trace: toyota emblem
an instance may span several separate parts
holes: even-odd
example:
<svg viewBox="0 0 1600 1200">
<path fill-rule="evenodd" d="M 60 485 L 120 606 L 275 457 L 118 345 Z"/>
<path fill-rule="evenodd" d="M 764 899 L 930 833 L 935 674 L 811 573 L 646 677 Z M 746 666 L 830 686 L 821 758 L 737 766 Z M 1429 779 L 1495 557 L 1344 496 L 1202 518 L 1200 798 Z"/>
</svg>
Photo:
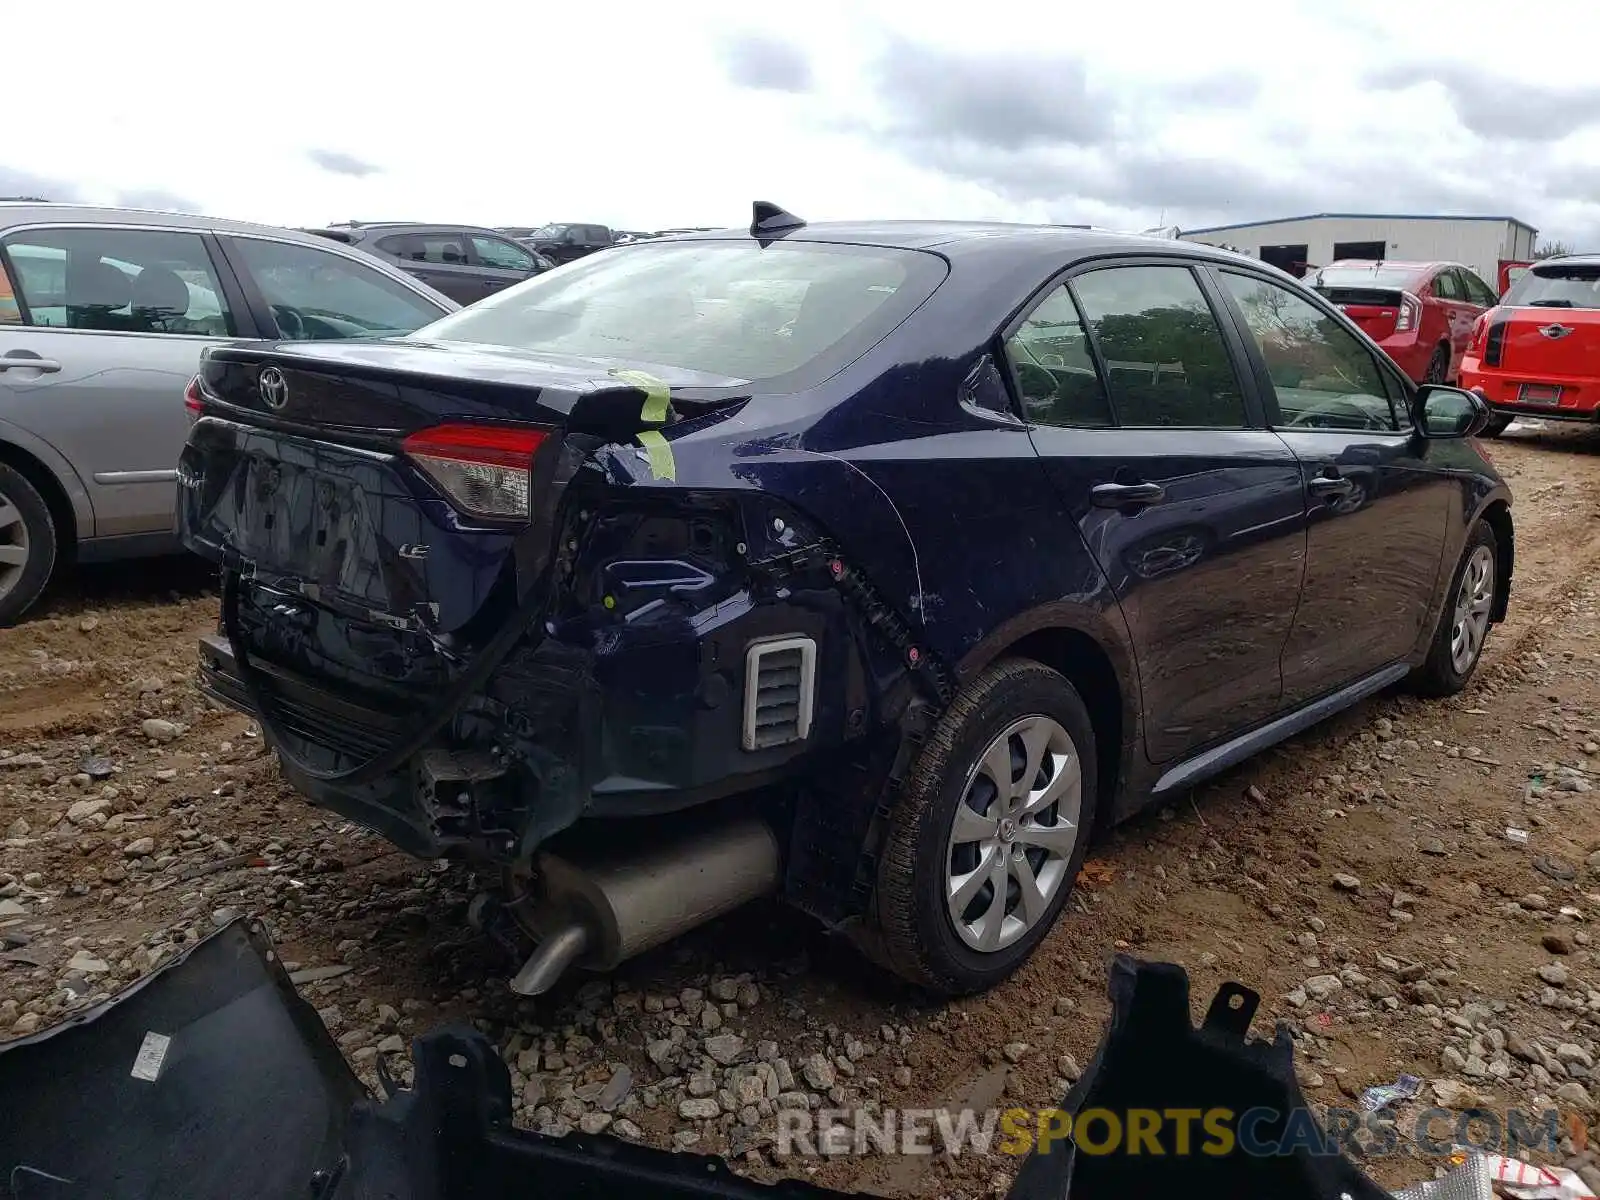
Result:
<svg viewBox="0 0 1600 1200">
<path fill-rule="evenodd" d="M 289 400 L 289 390 L 287 382 L 281 371 L 274 367 L 268 367 L 261 372 L 258 379 L 258 390 L 263 403 L 271 410 L 282 410 Z"/>
<path fill-rule="evenodd" d="M 1572 328 L 1557 323 L 1553 323 L 1539 328 L 1538 332 L 1547 338 L 1554 339 L 1559 339 L 1573 332 Z"/>
</svg>

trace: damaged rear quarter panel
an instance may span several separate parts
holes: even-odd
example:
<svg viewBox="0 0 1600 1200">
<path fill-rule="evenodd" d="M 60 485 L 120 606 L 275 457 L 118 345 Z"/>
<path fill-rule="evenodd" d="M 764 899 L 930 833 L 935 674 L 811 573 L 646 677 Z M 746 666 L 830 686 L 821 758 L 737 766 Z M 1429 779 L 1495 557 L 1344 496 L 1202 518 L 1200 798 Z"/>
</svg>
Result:
<svg viewBox="0 0 1600 1200">
<path fill-rule="evenodd" d="M 1049 485 L 1025 427 L 986 422 L 967 413 L 957 402 L 960 385 L 983 348 L 975 346 L 966 356 L 913 363 L 888 361 L 869 384 L 853 391 L 848 370 L 840 382 L 847 395 L 837 404 L 826 390 L 800 396 L 756 397 L 731 419 L 702 427 L 691 421 L 667 431 L 675 462 L 674 480 L 652 480 L 645 451 L 633 446 L 607 446 L 600 457 L 630 488 L 735 493 L 761 497 L 808 516 L 915 631 L 925 647 L 953 669 L 967 661 L 997 629 L 1046 606 L 1061 618 L 1076 610 L 1097 636 L 1125 637 L 1119 611 L 1098 567 L 1081 542 L 1074 517 Z M 768 528 L 748 531 L 752 540 L 776 536 Z"/>
</svg>

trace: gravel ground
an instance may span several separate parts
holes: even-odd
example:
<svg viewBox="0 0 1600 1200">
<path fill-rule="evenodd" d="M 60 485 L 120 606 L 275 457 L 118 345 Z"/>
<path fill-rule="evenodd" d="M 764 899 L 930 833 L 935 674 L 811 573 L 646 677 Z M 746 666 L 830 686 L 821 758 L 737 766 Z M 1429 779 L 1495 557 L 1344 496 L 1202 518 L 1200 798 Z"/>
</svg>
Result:
<svg viewBox="0 0 1600 1200">
<path fill-rule="evenodd" d="M 478 883 L 464 869 L 414 862 L 359 829 L 309 809 L 283 784 L 248 721 L 207 707 L 191 685 L 195 638 L 216 620 L 210 577 L 189 560 L 83 573 L 23 626 L 0 632 L 0 1039 L 32 1032 L 104 998 L 239 912 L 259 914 L 354 1066 L 370 1083 L 378 1055 L 406 1052 L 411 1034 L 449 1020 L 473 1020 L 495 1039 L 512 1071 L 520 1123 L 557 1132 L 574 1128 L 723 1154 L 762 1179 L 805 1174 L 830 1185 L 894 1196 L 978 1196 L 1004 1187 L 1015 1161 L 995 1156 L 776 1160 L 771 1143 L 777 1107 L 821 1104 L 920 1107 L 1049 1104 L 1090 1056 L 1104 1028 L 1106 962 L 1116 949 L 1185 965 L 1200 1003 L 1230 978 L 1263 993 L 1258 1032 L 1288 1022 L 1307 1094 L 1318 1104 L 1347 1105 L 1366 1087 L 1415 1073 L 1426 1085 L 1402 1118 L 1428 1103 L 1557 1106 L 1589 1123 L 1600 1114 L 1600 960 L 1588 929 L 1600 912 L 1600 820 L 1589 792 L 1600 779 L 1600 574 L 1600 438 L 1583 431 L 1522 426 L 1488 448 L 1516 491 L 1519 567 L 1510 621 L 1496 632 L 1472 689 L 1448 702 L 1384 695 L 1108 836 L 1088 862 L 1072 910 L 1022 973 L 991 994 L 938 1008 L 886 981 L 778 905 L 753 906 L 601 978 L 578 977 L 536 1003 L 508 993 L 508 965 L 466 927 L 465 908 Z M 1395 1187 L 1432 1174 L 1432 1165 L 1400 1157 L 1367 1164 L 1378 1181 Z M 1587 1152 L 1570 1143 L 1563 1156 L 1593 1175 Z"/>
</svg>

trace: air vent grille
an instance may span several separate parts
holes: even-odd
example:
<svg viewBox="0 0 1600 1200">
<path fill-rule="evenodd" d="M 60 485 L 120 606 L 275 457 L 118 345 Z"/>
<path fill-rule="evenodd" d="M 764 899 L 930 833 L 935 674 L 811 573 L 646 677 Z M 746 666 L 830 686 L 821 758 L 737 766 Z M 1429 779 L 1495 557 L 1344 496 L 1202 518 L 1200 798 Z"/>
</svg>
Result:
<svg viewBox="0 0 1600 1200">
<path fill-rule="evenodd" d="M 808 738 L 813 715 L 816 651 L 816 643 L 812 638 L 791 636 L 752 643 L 747 650 L 743 731 L 743 748 L 747 751 L 758 751 Z"/>
</svg>

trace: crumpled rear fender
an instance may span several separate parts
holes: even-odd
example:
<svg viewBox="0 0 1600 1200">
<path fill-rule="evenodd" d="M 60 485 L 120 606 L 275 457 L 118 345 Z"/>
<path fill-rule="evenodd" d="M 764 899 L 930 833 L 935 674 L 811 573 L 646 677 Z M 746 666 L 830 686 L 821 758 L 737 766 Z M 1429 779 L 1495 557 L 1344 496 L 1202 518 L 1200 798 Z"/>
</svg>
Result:
<svg viewBox="0 0 1600 1200">
<path fill-rule="evenodd" d="M 749 528 L 752 557 L 764 549 L 777 554 L 794 545 L 781 524 L 785 507 L 803 514 L 824 531 L 856 568 L 865 570 L 878 592 L 909 622 L 921 623 L 924 582 L 920 551 L 894 501 L 866 470 L 842 455 L 805 449 L 796 434 L 768 430 L 742 437 L 736 419 L 690 431 L 671 440 L 671 478 L 665 478 L 653 468 L 648 451 L 633 445 L 609 445 L 595 454 L 613 484 L 666 494 L 748 493 L 770 499 L 772 506 L 759 528 Z"/>
</svg>

